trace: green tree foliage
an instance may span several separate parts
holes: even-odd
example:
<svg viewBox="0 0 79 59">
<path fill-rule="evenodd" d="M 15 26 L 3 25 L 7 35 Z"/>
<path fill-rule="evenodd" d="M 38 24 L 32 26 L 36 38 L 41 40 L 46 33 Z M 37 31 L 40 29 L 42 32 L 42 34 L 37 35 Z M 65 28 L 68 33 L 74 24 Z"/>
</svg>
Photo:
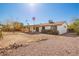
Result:
<svg viewBox="0 0 79 59">
<path fill-rule="evenodd" d="M 78 34 L 79 34 L 79 19 L 77 19 L 71 24 L 70 24 L 68 28 L 71 30 L 72 30 Z"/>
</svg>

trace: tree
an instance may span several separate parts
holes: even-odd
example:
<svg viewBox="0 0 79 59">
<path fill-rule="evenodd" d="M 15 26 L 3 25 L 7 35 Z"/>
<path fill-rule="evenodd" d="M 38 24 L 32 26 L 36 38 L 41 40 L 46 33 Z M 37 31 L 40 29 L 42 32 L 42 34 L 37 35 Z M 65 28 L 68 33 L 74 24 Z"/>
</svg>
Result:
<svg viewBox="0 0 79 59">
<path fill-rule="evenodd" d="M 79 19 L 76 19 L 75 23 L 74 21 L 74 26 L 75 26 L 74 30 L 79 36 Z"/>
<path fill-rule="evenodd" d="M 21 29 L 22 27 L 23 29 L 23 23 L 15 22 L 13 24 L 15 32 L 16 31 L 20 31 Z"/>
<path fill-rule="evenodd" d="M 78 34 L 79 34 L 79 19 L 75 19 L 75 21 L 73 23 L 69 25 L 69 29 L 72 30 Z"/>
</svg>

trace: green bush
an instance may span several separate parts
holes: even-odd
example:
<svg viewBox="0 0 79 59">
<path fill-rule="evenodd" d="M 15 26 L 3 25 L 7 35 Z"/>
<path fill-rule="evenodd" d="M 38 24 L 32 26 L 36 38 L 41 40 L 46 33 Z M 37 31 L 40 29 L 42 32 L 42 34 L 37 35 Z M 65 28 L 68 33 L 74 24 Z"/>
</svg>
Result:
<svg viewBox="0 0 79 59">
<path fill-rule="evenodd" d="M 42 30 L 42 33 L 51 34 L 53 34 L 58 35 L 58 31 L 56 30 Z"/>
<path fill-rule="evenodd" d="M 78 34 L 79 36 L 79 19 L 76 19 L 73 23 L 68 26 L 69 31 L 72 31 Z"/>
<path fill-rule="evenodd" d="M 79 27 L 77 27 L 73 30 L 79 35 Z"/>
</svg>

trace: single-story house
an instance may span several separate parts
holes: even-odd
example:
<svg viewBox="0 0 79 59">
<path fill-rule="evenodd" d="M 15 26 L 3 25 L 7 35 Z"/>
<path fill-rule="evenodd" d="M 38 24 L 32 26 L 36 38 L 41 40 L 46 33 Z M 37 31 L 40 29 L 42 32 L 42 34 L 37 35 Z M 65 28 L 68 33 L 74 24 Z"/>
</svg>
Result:
<svg viewBox="0 0 79 59">
<path fill-rule="evenodd" d="M 56 22 L 52 23 L 45 23 L 34 25 L 29 25 L 29 31 L 32 32 L 43 32 L 49 30 L 53 31 L 57 31 L 59 35 L 60 34 L 63 34 L 67 32 L 67 24 L 64 22 Z"/>
</svg>

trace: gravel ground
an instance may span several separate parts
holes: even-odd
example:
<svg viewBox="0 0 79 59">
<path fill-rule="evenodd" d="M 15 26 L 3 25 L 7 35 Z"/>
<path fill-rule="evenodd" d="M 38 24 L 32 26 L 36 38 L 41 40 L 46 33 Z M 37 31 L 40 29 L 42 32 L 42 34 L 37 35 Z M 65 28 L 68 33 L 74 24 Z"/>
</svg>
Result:
<svg viewBox="0 0 79 59">
<path fill-rule="evenodd" d="M 10 35 L 6 35 L 5 33 L 4 37 L 5 36 L 4 40 L 3 40 L 0 42 L 0 46 L 2 47 L 9 46 L 7 45 L 12 44 L 12 42 L 19 44 L 21 43 L 22 44 L 30 42 L 32 43 L 27 44 L 29 45 L 19 47 L 16 49 L 12 49 L 6 50 L 4 54 L 0 54 L 1 55 L 16 56 L 79 56 L 79 37 L 78 36 L 74 37 L 73 35 L 73 37 L 69 36 L 71 37 L 67 36 L 63 36 L 65 35 L 61 36 L 55 35 L 41 34 L 34 34 L 34 35 L 22 33 L 16 33 L 16 36 L 15 34 L 13 35 L 14 34 Z M 1 42 L 3 43 L 3 42 L 6 44 L 1 45 Z M 48 39 L 46 40 L 40 40 L 42 39 Z"/>
</svg>

